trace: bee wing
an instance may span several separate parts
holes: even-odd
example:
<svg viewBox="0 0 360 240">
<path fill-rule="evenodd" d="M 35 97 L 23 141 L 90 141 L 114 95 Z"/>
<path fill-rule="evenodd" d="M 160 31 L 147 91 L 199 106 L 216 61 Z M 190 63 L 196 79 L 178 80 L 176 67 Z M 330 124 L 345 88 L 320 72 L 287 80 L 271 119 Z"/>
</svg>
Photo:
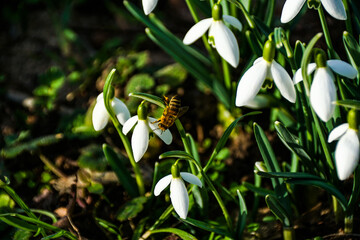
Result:
<svg viewBox="0 0 360 240">
<path fill-rule="evenodd" d="M 185 107 L 181 107 L 179 110 L 179 113 L 177 114 L 177 118 L 179 118 L 187 112 L 189 108 L 189 106 L 183 106 Z"/>
</svg>

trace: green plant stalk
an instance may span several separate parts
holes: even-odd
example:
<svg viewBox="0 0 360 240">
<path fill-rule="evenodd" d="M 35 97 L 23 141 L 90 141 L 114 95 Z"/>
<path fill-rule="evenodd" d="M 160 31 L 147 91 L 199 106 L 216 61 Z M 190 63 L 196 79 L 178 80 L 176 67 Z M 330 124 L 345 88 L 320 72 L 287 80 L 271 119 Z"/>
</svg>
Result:
<svg viewBox="0 0 360 240">
<path fill-rule="evenodd" d="M 139 191 L 140 196 L 145 194 L 145 188 L 143 178 L 140 169 L 136 163 L 133 154 L 132 150 L 131 145 L 128 138 L 123 134 L 121 125 L 114 113 L 109 99 L 108 96 L 112 86 L 111 85 L 116 69 L 114 69 L 109 73 L 104 86 L 104 101 L 105 107 L 113 123 L 113 124 L 117 131 L 123 144 L 128 156 L 131 165 L 132 165 Z"/>
<path fill-rule="evenodd" d="M 345 24 L 346 24 L 346 29 L 349 33 L 353 35 L 353 30 L 351 22 L 350 8 L 349 7 L 348 0 L 343 0 L 343 2 L 345 9 L 347 17 Z"/>
<path fill-rule="evenodd" d="M 24 211 L 29 217 L 37 220 L 38 219 L 36 216 L 25 203 L 15 191 L 0 179 L 0 188 L 2 188 Z M 45 229 L 41 228 L 40 227 L 40 231 L 43 237 L 47 236 L 46 235 Z"/>
<path fill-rule="evenodd" d="M 326 43 L 329 49 L 330 53 L 330 58 L 334 58 L 336 55 L 335 51 L 333 47 L 331 38 L 329 30 L 327 25 L 326 20 L 323 9 L 322 5 L 320 5 L 318 9 L 318 12 L 320 20 L 324 35 Z"/>
<path fill-rule="evenodd" d="M 273 19 L 275 7 L 275 0 L 269 0 L 268 3 L 268 10 L 266 11 L 266 15 L 264 21 L 267 26 L 270 27 Z"/>
<path fill-rule="evenodd" d="M 223 73 L 224 77 L 224 81 L 226 89 L 230 92 L 232 92 L 231 89 L 231 79 L 229 65 L 222 57 L 221 61 L 222 60 Z"/>
<path fill-rule="evenodd" d="M 295 231 L 293 227 L 284 227 L 283 230 L 283 239 L 286 240 L 293 240 L 293 239 L 295 240 Z"/>
<path fill-rule="evenodd" d="M 347 234 L 352 233 L 353 231 L 353 215 L 349 215 L 351 216 L 346 216 L 344 220 L 344 233 Z"/>
</svg>

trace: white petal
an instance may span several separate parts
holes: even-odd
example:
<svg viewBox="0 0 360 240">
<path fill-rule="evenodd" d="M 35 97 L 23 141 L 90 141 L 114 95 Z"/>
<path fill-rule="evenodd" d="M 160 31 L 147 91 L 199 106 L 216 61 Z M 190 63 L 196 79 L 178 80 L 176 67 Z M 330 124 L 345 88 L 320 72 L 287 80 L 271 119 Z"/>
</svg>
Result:
<svg viewBox="0 0 360 240">
<path fill-rule="evenodd" d="M 294 75 L 293 79 L 294 83 L 295 84 L 296 84 L 303 80 L 302 73 L 302 69 L 300 69 L 302 68 L 298 69 Z M 307 74 L 310 75 L 316 68 L 316 64 L 314 63 L 310 63 L 309 65 L 308 63 Z"/>
<path fill-rule="evenodd" d="M 191 44 L 201 37 L 209 28 L 213 20 L 212 18 L 209 18 L 201 20 L 192 27 L 190 29 L 186 34 L 183 40 L 183 43 L 187 45 L 189 45 Z"/>
<path fill-rule="evenodd" d="M 138 120 L 138 124 L 136 125 L 132 136 L 131 143 L 135 161 L 138 162 L 142 158 L 146 151 L 148 147 L 149 139 L 149 132 L 148 125 L 146 120 Z"/>
<path fill-rule="evenodd" d="M 134 116 L 129 119 L 125 122 L 123 126 L 122 131 L 126 136 L 127 134 L 130 130 L 131 130 L 138 120 L 138 116 L 136 116 L 138 115 Z"/>
<path fill-rule="evenodd" d="M 169 129 L 167 129 L 164 131 L 160 130 L 157 124 L 154 124 L 150 123 L 156 121 L 156 119 L 154 118 L 149 117 L 149 126 L 154 133 L 162 140 L 168 145 L 171 144 L 173 138 L 171 133 Z"/>
<path fill-rule="evenodd" d="M 155 186 L 154 191 L 154 195 L 157 196 L 169 185 L 172 179 L 172 175 L 170 174 L 160 179 Z"/>
<path fill-rule="evenodd" d="M 345 132 L 349 129 L 349 125 L 348 123 L 344 123 L 334 128 L 331 132 L 328 137 L 328 142 L 330 143 L 335 140 L 337 140 L 342 136 L 344 136 L 342 135 L 346 133 Z"/>
<path fill-rule="evenodd" d="M 103 101 L 103 93 L 104 92 L 100 93 L 97 97 L 96 101 L 100 101 L 102 99 Z"/>
<path fill-rule="evenodd" d="M 300 11 L 303 5 L 306 0 L 287 0 L 284 5 L 282 11 L 281 17 L 281 21 L 282 23 L 286 23 L 292 20 Z"/>
<path fill-rule="evenodd" d="M 322 121 L 326 122 L 332 117 L 335 107 L 332 102 L 336 100 L 336 90 L 334 82 L 334 76 L 330 70 L 326 67 L 322 67 L 317 69 L 315 73 L 312 85 L 310 91 L 310 101 L 313 108 L 316 113 Z"/>
<path fill-rule="evenodd" d="M 181 177 L 186 181 L 192 184 L 196 185 L 200 187 L 202 187 L 202 183 L 198 177 L 190 173 L 186 172 L 180 172 Z"/>
<path fill-rule="evenodd" d="M 147 15 L 152 12 L 155 7 L 156 7 L 158 0 L 142 0 L 143 9 L 145 14 Z"/>
<path fill-rule="evenodd" d="M 252 100 L 248 101 L 246 105 L 245 106 L 252 109 L 260 109 L 265 108 L 270 106 L 271 101 L 267 95 L 263 94 L 257 94 Z"/>
<path fill-rule="evenodd" d="M 289 101 L 293 103 L 296 101 L 296 93 L 292 79 L 284 68 L 274 60 L 273 59 L 271 66 L 271 73 L 274 81 L 282 96 L 288 100 Z"/>
<path fill-rule="evenodd" d="M 268 71 L 269 71 L 269 63 L 262 59 L 262 61 L 260 61 L 255 65 L 254 65 L 249 69 L 246 72 L 242 77 L 239 82 L 237 89 L 236 98 L 236 103 L 235 101 L 236 106 L 240 107 L 245 105 L 256 96 L 260 89 L 264 81 Z"/>
<path fill-rule="evenodd" d="M 236 18 L 232 16 L 227 15 L 223 15 L 223 17 L 224 21 L 228 23 L 232 26 L 236 28 L 240 31 L 242 31 L 243 26 L 242 25 L 240 21 Z"/>
<path fill-rule="evenodd" d="M 188 211 L 189 203 L 189 199 L 188 195 L 187 190 L 183 181 L 181 178 L 173 178 L 170 185 L 170 196 L 173 207 L 176 212 L 182 219 L 186 219 Z"/>
<path fill-rule="evenodd" d="M 321 2 L 327 12 L 333 17 L 340 20 L 346 20 L 347 18 L 346 13 L 342 0 L 321 0 Z"/>
<path fill-rule="evenodd" d="M 359 154 L 360 154 L 359 150 L 360 146 L 359 141 L 357 134 L 353 129 L 349 129 L 340 139 L 336 147 L 335 154 L 335 162 L 338 176 L 340 180 L 345 180 L 351 175 L 358 164 L 359 160 Z"/>
<path fill-rule="evenodd" d="M 116 98 L 115 97 L 112 101 L 112 107 L 117 118 L 122 125 L 130 118 L 130 113 L 126 105 L 120 100 Z"/>
<path fill-rule="evenodd" d="M 109 116 L 104 104 L 104 101 L 102 97 L 98 97 L 92 113 L 92 121 L 95 131 L 99 131 L 103 129 L 107 124 L 109 119 Z"/>
<path fill-rule="evenodd" d="M 212 25 L 212 33 L 214 38 L 215 46 L 220 56 L 235 68 L 238 66 L 240 57 L 239 47 L 238 46 L 237 41 L 234 35 L 228 27 L 221 21 L 215 21 Z"/>
<path fill-rule="evenodd" d="M 353 79 L 356 77 L 358 72 L 357 71 L 352 65 L 341 60 L 328 60 L 327 63 L 328 65 L 332 70 L 340 75 L 344 76 L 348 78 Z"/>
</svg>

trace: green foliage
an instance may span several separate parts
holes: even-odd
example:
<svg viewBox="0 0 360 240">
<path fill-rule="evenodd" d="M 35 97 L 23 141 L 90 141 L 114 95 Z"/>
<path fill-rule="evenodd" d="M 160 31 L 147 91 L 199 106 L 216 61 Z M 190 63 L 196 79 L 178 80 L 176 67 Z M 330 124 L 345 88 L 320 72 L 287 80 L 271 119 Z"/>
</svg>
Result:
<svg viewBox="0 0 360 240">
<path fill-rule="evenodd" d="M 102 149 L 100 146 L 96 145 L 89 145 L 80 150 L 81 154 L 77 160 L 80 167 L 83 168 L 89 168 L 90 170 L 97 171 L 105 171 L 105 170 L 107 166 L 107 162 Z"/>
<path fill-rule="evenodd" d="M 143 197 L 138 197 L 131 200 L 127 202 L 119 209 L 117 214 L 116 215 L 117 220 L 122 221 L 123 221 L 135 218 L 144 208 L 144 204 L 148 201 L 148 198 L 141 196 Z"/>
<path fill-rule="evenodd" d="M 125 92 L 127 96 L 129 93 L 136 92 L 147 91 L 154 87 L 155 83 L 154 79 L 149 75 L 147 74 L 138 74 L 131 77 L 126 86 Z"/>
</svg>

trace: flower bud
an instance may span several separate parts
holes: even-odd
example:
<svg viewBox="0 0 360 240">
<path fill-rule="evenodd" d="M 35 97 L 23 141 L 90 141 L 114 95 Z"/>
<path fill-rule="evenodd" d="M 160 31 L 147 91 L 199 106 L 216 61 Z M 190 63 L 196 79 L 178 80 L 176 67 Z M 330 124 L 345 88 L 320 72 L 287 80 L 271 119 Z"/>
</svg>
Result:
<svg viewBox="0 0 360 240">
<path fill-rule="evenodd" d="M 223 11 L 222 10 L 222 6 L 219 4 L 214 4 L 212 10 L 212 18 L 217 21 L 218 20 L 222 20 Z"/>
<path fill-rule="evenodd" d="M 325 52 L 322 50 L 318 50 L 317 52 L 316 50 L 315 57 L 315 61 L 317 68 L 323 68 L 327 66 L 326 60 L 327 60 Z"/>
<path fill-rule="evenodd" d="M 180 171 L 177 163 L 176 163 L 172 165 L 171 169 L 171 173 L 173 178 L 179 178 L 180 176 Z"/>
<path fill-rule="evenodd" d="M 352 109 L 348 112 L 347 119 L 349 126 L 349 128 L 354 130 L 357 131 L 358 131 L 359 121 L 359 115 L 358 111 L 354 110 L 356 109 Z"/>
<path fill-rule="evenodd" d="M 267 40 L 264 46 L 263 51 L 263 57 L 266 61 L 271 63 L 273 60 L 275 56 L 275 43 L 271 40 Z"/>
<path fill-rule="evenodd" d="M 141 120 L 146 120 L 147 118 L 148 109 L 145 103 L 145 101 L 142 101 L 140 105 L 138 107 L 137 111 L 138 119 Z"/>
</svg>

